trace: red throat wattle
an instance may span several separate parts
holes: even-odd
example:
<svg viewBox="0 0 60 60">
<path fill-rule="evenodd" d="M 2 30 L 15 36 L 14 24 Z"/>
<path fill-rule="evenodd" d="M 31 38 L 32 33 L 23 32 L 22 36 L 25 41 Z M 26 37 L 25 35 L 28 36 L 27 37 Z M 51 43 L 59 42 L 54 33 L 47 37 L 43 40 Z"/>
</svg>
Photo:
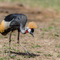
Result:
<svg viewBox="0 0 60 60">
<path fill-rule="evenodd" d="M 28 33 L 27 29 L 25 33 Z"/>
</svg>

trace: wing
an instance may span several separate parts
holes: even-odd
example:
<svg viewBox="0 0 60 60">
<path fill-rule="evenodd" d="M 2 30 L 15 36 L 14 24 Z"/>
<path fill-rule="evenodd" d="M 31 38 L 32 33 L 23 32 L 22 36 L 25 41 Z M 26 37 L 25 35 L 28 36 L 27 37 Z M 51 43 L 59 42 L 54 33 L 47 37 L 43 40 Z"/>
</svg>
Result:
<svg viewBox="0 0 60 60">
<path fill-rule="evenodd" d="M 10 24 L 11 27 L 15 28 L 21 26 L 21 28 L 24 28 L 26 24 L 27 20 L 27 17 L 24 15 L 18 15 L 17 17 L 13 18 Z"/>
</svg>

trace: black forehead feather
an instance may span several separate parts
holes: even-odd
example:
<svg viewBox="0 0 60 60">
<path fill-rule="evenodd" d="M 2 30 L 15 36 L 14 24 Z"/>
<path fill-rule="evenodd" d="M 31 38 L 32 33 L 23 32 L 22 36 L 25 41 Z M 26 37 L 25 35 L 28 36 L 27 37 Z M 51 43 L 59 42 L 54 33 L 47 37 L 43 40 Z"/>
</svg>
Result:
<svg viewBox="0 0 60 60">
<path fill-rule="evenodd" d="M 34 32 L 34 29 L 32 27 L 31 32 Z"/>
</svg>

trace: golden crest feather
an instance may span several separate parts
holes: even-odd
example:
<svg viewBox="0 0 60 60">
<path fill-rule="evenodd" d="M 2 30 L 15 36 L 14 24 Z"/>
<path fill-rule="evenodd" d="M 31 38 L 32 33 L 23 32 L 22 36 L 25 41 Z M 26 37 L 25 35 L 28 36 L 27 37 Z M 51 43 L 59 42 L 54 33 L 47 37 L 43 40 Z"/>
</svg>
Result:
<svg viewBox="0 0 60 60">
<path fill-rule="evenodd" d="M 0 25 L 0 31 L 1 33 L 4 32 L 5 29 L 4 20 L 3 20 Z"/>
<path fill-rule="evenodd" d="M 35 22 L 30 22 L 28 25 L 29 28 L 37 28 L 37 26 Z"/>
</svg>

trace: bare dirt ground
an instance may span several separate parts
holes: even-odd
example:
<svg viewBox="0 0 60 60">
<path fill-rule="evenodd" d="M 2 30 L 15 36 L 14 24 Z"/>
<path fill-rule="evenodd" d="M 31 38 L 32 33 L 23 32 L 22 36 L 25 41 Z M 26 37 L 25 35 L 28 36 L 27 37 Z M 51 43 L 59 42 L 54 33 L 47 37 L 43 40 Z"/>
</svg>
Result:
<svg viewBox="0 0 60 60">
<path fill-rule="evenodd" d="M 22 47 L 21 49 L 21 46 L 18 46 L 17 41 L 17 31 L 13 32 L 12 35 L 11 50 L 11 55 L 16 55 L 15 57 L 13 56 L 10 57 L 10 60 L 60 60 L 60 19 L 59 21 L 60 17 L 60 13 L 55 11 L 56 10 L 49 9 L 51 8 L 44 9 L 36 8 L 32 8 L 28 6 L 25 6 L 21 4 L 10 4 L 6 3 L 8 4 L 2 3 L 0 3 L 0 23 L 5 17 L 6 16 L 9 14 L 14 13 L 22 13 L 27 15 L 28 21 L 26 27 L 30 21 L 32 21 L 36 22 L 36 23 L 38 27 L 39 28 L 35 29 L 34 36 L 36 37 L 33 37 L 29 34 L 23 35 L 22 33 L 20 36 L 20 43 L 30 52 L 34 54 L 35 55 L 31 56 L 26 55 Z M 8 60 L 8 54 L 9 42 L 8 44 L 9 40 L 8 41 L 9 37 L 8 39 L 9 35 L 9 34 L 6 36 L 2 36 L 0 33 L 0 60 Z"/>
</svg>

